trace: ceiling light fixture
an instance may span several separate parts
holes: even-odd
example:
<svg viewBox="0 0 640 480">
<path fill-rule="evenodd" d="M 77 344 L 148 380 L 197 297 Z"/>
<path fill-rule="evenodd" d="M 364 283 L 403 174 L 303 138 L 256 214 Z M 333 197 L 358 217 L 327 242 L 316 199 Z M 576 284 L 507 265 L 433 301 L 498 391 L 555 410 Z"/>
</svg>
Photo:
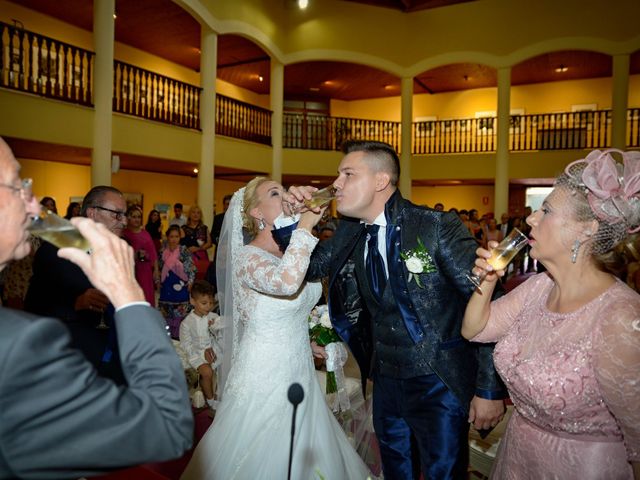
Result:
<svg viewBox="0 0 640 480">
<path fill-rule="evenodd" d="M 555 67 L 555 72 L 558 73 L 563 73 L 567 71 L 568 69 L 568 67 L 562 64 L 560 64 L 556 69 Z"/>
<path fill-rule="evenodd" d="M 319 92 L 320 90 L 320 88 L 316 87 L 310 87 L 309 90 L 313 92 Z"/>
<path fill-rule="evenodd" d="M 258 75 L 258 78 L 259 82 L 263 82 L 264 78 L 262 77 L 264 76 Z"/>
<path fill-rule="evenodd" d="M 117 18 L 117 14 L 115 11 L 113 14 L 113 18 L 116 19 Z"/>
<path fill-rule="evenodd" d="M 198 168 L 194 168 L 193 171 L 193 173 L 197 174 L 199 172 Z"/>
<path fill-rule="evenodd" d="M 308 5 L 308 0 L 298 0 L 298 7 L 302 10 L 306 9 Z"/>
</svg>

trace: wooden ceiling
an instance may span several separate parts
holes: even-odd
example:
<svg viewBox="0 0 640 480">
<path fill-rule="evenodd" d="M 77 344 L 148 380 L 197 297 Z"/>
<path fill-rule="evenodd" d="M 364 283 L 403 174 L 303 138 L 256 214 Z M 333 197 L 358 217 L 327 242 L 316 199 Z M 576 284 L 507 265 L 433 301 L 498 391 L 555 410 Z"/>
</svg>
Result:
<svg viewBox="0 0 640 480">
<path fill-rule="evenodd" d="M 170 0 L 116 0 L 115 39 L 119 41 L 197 71 L 200 63 L 200 25 L 191 15 Z M 400 95 L 400 78 L 372 67 L 350 63 L 327 61 L 312 61 L 284 66 L 284 99 L 328 100 L 335 99 L 347 101 Z M 519 85 L 573 79 L 606 77 L 612 75 L 612 59 L 608 55 L 584 51 L 564 51 L 544 54 L 527 60 L 512 67 L 512 85 Z M 248 39 L 237 35 L 227 34 L 218 37 L 218 78 L 260 94 L 268 94 L 270 82 L 270 57 L 261 47 Z M 441 66 L 418 74 L 414 79 L 414 94 L 438 93 L 497 86 L 497 71 L 493 68 L 473 62 Z M 56 2 L 49 0 L 9 0 L 24 7 L 32 9 L 86 30 L 92 30 L 93 0 L 67 0 Z M 368 4 L 373 8 L 384 7 L 393 8 L 407 13 L 474 0 L 342 0 Z M 193 166 L 179 162 L 166 161 L 166 165 L 154 159 L 155 170 L 188 175 Z M 121 160 L 124 168 L 142 169 L 144 162 L 123 154 Z M 640 50 L 631 56 L 631 74 L 640 74 Z M 559 67 L 568 67 L 565 72 L 555 72 Z M 89 154 L 83 155 L 88 165 Z M 226 173 L 217 169 L 215 175 Z M 31 29 L 27 22 L 23 28 Z"/>
<path fill-rule="evenodd" d="M 342 0 L 350 2 L 366 4 L 373 6 L 390 8 L 400 10 L 406 13 L 409 13 L 421 10 L 441 7 L 455 4 L 468 2 L 477 0 Z"/>
</svg>

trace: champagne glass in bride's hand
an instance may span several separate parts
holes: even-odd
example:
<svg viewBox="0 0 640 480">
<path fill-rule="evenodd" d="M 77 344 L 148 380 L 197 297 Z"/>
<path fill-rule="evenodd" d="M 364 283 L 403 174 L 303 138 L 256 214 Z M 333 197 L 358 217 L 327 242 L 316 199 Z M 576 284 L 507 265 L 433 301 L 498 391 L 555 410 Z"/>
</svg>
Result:
<svg viewBox="0 0 640 480">
<path fill-rule="evenodd" d="M 43 208 L 38 217 L 34 218 L 28 229 L 31 234 L 40 237 L 59 248 L 72 247 L 80 249 L 85 251 L 89 251 L 90 247 L 89 243 L 71 223 L 67 220 Z"/>
<path fill-rule="evenodd" d="M 301 203 L 290 205 L 289 206 L 291 214 L 299 213 L 301 209 L 305 206 L 309 209 L 321 208 L 327 205 L 336 198 L 336 188 L 332 185 L 316 191 L 311 194 L 312 198 L 310 199 L 306 199 Z"/>
<path fill-rule="evenodd" d="M 491 257 L 485 260 L 492 267 L 494 271 L 505 269 L 510 262 L 516 255 L 528 242 L 528 237 L 516 228 L 514 228 L 497 246 L 490 251 Z M 479 274 L 474 274 L 473 270 L 466 276 L 481 293 L 480 285 L 488 273 L 485 269 Z"/>
</svg>

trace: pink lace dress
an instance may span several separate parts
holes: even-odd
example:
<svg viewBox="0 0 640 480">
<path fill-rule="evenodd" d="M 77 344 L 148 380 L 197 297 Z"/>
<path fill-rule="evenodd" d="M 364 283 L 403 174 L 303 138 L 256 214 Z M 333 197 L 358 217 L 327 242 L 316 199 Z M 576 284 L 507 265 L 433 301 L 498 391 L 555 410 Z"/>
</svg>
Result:
<svg viewBox="0 0 640 480">
<path fill-rule="evenodd" d="M 508 295 L 493 303 L 488 324 L 472 341 L 498 342 L 494 352 L 495 366 L 509 390 L 515 409 L 500 445 L 491 476 L 497 479 L 633 479 L 631 463 L 640 461 L 640 295 L 618 281 L 597 298 L 572 313 L 562 314 L 549 311 L 545 305 L 554 282 L 544 273 L 531 278 Z"/>
</svg>

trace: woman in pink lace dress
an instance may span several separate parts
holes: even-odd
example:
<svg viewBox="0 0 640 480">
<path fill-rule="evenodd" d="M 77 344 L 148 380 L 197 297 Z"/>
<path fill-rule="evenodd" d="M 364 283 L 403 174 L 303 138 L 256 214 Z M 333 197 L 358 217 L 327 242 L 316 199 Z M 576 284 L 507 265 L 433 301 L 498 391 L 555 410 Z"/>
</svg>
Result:
<svg viewBox="0 0 640 480">
<path fill-rule="evenodd" d="M 529 216 L 531 256 L 544 264 L 548 272 L 534 276 L 507 295 L 491 303 L 490 298 L 498 277 L 504 275 L 504 270 L 493 272 L 485 260 L 491 256 L 487 250 L 478 249 L 475 271 L 490 271 L 482 284 L 482 293 L 476 291 L 468 304 L 462 332 L 465 337 L 480 342 L 498 342 L 494 352 L 495 366 L 509 389 L 515 409 L 500 446 L 491 477 L 499 479 L 640 479 L 640 296 L 612 274 L 617 258 L 615 247 L 640 226 L 640 153 L 623 153 L 624 166 L 615 162 L 609 152 L 594 151 L 583 160 L 570 164 L 540 209 Z"/>
</svg>

